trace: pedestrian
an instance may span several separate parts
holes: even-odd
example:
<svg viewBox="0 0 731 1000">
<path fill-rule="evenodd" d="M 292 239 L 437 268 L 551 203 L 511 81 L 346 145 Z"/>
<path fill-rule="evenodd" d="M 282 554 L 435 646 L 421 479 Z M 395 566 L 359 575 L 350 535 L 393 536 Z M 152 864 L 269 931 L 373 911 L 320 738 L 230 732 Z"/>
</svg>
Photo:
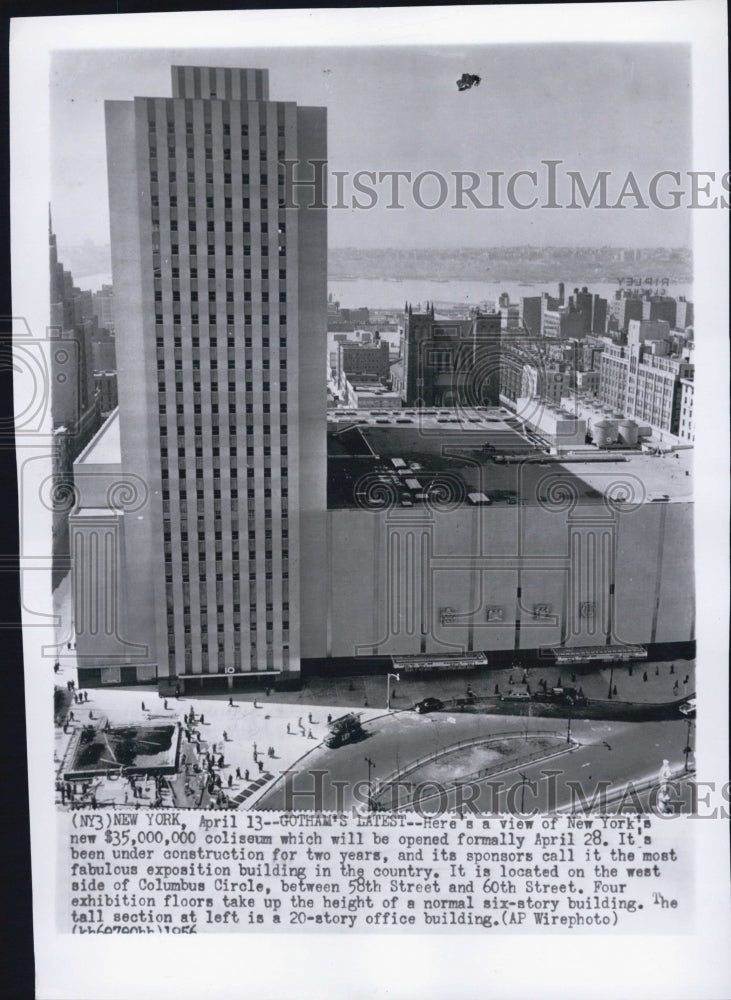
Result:
<svg viewBox="0 0 731 1000">
<path fill-rule="evenodd" d="M 287 734 L 291 734 L 291 727 L 289 721 L 286 728 Z"/>
<path fill-rule="evenodd" d="M 677 680 L 676 678 L 675 684 L 674 682 L 673 689 L 674 693 L 678 694 L 679 685 Z"/>
<path fill-rule="evenodd" d="M 253 705 L 254 709 L 258 709 L 260 706 L 258 705 L 256 697 L 255 696 L 253 703 Z"/>
<path fill-rule="evenodd" d="M 146 707 L 144 701 L 142 701 L 141 704 L 141 709 L 144 713 L 146 711 Z"/>
<path fill-rule="evenodd" d="M 648 680 L 648 675 L 646 669 L 643 673 L 643 682 L 647 682 Z"/>
<path fill-rule="evenodd" d="M 218 760 L 218 764 L 219 768 L 223 768 L 225 765 L 224 760 L 224 756 L 225 755 L 221 754 Z"/>
<path fill-rule="evenodd" d="M 200 719 L 200 724 L 203 725 L 205 724 L 203 714 L 201 714 Z"/>
<path fill-rule="evenodd" d="M 60 663 L 57 659 L 54 664 L 54 673 L 58 673 L 60 670 Z"/>
<path fill-rule="evenodd" d="M 309 729 L 308 732 L 308 738 L 310 739 L 314 739 L 314 737 L 311 729 Z"/>
<path fill-rule="evenodd" d="M 633 665 L 630 661 L 628 668 L 628 674 L 630 677 L 633 676 Z"/>
<path fill-rule="evenodd" d="M 256 757 L 257 754 L 257 743 L 255 742 L 253 742 L 253 752 Z"/>
<path fill-rule="evenodd" d="M 70 650 L 71 648 L 71 641 L 67 642 L 67 649 Z"/>
<path fill-rule="evenodd" d="M 230 773 L 227 780 L 228 787 L 231 788 L 233 783 L 233 777 Z"/>
<path fill-rule="evenodd" d="M 557 684 L 556 686 L 560 688 L 561 687 L 562 687 L 561 677 L 559 676 L 557 680 Z"/>
<path fill-rule="evenodd" d="M 670 673 L 671 675 L 675 673 L 675 668 L 674 663 L 671 663 L 670 669 Z"/>
<path fill-rule="evenodd" d="M 261 774 L 263 771 L 263 763 L 260 759 L 256 762 L 258 763 L 259 771 Z"/>
<path fill-rule="evenodd" d="M 70 721 L 74 721 L 74 715 L 73 711 L 69 711 L 68 716 L 68 720 Z"/>
<path fill-rule="evenodd" d="M 656 665 L 655 676 L 659 676 L 659 665 Z"/>
<path fill-rule="evenodd" d="M 508 680 L 509 685 L 511 685 L 512 686 L 514 682 L 513 679 L 512 673 L 511 673 Z"/>
<path fill-rule="evenodd" d="M 175 690 L 175 698 L 178 699 L 180 695 L 180 686 L 181 685 L 177 684 Z"/>
<path fill-rule="evenodd" d="M 332 720 L 332 715 L 328 713 L 327 720 L 328 725 L 331 724 Z"/>
<path fill-rule="evenodd" d="M 267 697 L 271 696 L 270 695 L 271 690 L 270 686 L 266 686 L 265 691 Z"/>
<path fill-rule="evenodd" d="M 168 710 L 168 703 L 166 699 L 164 701 L 164 710 Z"/>
<path fill-rule="evenodd" d="M 211 749 L 212 753 L 216 753 L 217 744 L 215 743 L 213 743 Z"/>
<path fill-rule="evenodd" d="M 308 715 L 308 721 L 311 725 L 313 721 L 312 714 L 311 711 Z"/>
<path fill-rule="evenodd" d="M 228 741 L 228 735 L 226 730 L 224 730 L 223 733 L 223 741 L 226 742 Z"/>
<path fill-rule="evenodd" d="M 229 701 L 228 703 L 230 707 L 234 707 L 233 698 L 231 697 L 229 697 Z"/>
<path fill-rule="evenodd" d="M 368 707 L 369 705 L 368 699 L 367 696 L 364 699 L 364 707 Z M 303 731 L 304 733 L 304 729 L 303 727 Z"/>
<path fill-rule="evenodd" d="M 245 769 L 244 780 L 248 782 L 250 779 L 250 773 L 248 769 Z"/>
<path fill-rule="evenodd" d="M 617 687 L 618 686 L 614 685 L 613 690 L 613 696 L 616 697 L 618 692 L 617 691 Z"/>
<path fill-rule="evenodd" d="M 683 685 L 687 685 L 689 681 L 689 675 L 686 675 L 683 681 Z"/>
<path fill-rule="evenodd" d="M 496 683 L 495 686 L 494 693 L 496 696 L 499 695 L 499 684 Z"/>
<path fill-rule="evenodd" d="M 89 698 L 88 692 L 86 690 L 84 693 L 84 701 L 87 702 L 88 702 Z"/>
</svg>

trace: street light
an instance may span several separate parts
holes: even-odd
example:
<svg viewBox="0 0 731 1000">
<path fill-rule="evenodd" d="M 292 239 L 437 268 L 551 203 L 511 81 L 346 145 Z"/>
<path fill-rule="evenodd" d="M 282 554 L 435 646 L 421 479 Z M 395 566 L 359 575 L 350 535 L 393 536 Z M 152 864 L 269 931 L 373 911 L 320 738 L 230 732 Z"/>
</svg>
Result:
<svg viewBox="0 0 731 1000">
<path fill-rule="evenodd" d="M 521 814 L 524 814 L 524 802 L 525 784 L 528 779 L 526 775 L 521 771 L 519 771 L 522 781 L 521 784 Z"/>
<path fill-rule="evenodd" d="M 366 756 L 365 760 L 368 766 L 368 807 L 369 811 L 373 811 L 372 787 L 371 784 L 371 771 L 375 766 L 375 764 L 370 757 Z"/>
<path fill-rule="evenodd" d="M 398 673 L 393 674 L 389 673 L 387 676 L 387 709 L 389 712 L 391 708 L 390 697 L 390 680 L 393 678 L 400 682 L 400 677 Z"/>
<path fill-rule="evenodd" d="M 684 748 L 685 760 L 684 772 L 687 773 L 688 769 L 688 762 L 689 756 L 692 752 L 692 748 L 690 744 L 690 737 L 692 724 L 692 720 L 689 718 L 686 720 L 687 724 L 686 747 Z"/>
</svg>

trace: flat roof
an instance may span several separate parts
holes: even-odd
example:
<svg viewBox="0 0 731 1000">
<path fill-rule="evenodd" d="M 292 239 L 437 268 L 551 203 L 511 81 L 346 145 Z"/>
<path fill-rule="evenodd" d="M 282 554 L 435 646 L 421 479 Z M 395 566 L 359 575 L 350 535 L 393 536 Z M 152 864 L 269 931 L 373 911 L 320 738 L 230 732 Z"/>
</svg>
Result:
<svg viewBox="0 0 731 1000">
<path fill-rule="evenodd" d="M 520 433 L 518 421 L 507 416 L 491 422 L 483 418 L 473 425 L 453 416 L 440 424 L 441 409 L 424 414 L 414 410 L 382 411 L 377 415 L 351 409 L 328 421 L 328 467 L 327 500 L 329 509 L 346 509 L 367 506 L 364 499 L 367 481 L 377 480 L 398 497 L 403 489 L 404 473 L 418 480 L 424 493 L 442 488 L 447 480 L 455 484 L 457 505 L 469 505 L 469 493 L 485 493 L 493 508 L 497 505 L 548 505 L 557 479 L 573 483 L 581 504 L 603 504 L 605 492 L 621 502 L 620 483 L 627 478 L 626 502 L 691 502 L 693 498 L 692 449 L 685 449 L 660 456 L 625 450 L 608 453 L 585 447 L 561 456 L 550 455 Z M 395 469 L 391 459 L 401 458 L 408 468 Z"/>
<path fill-rule="evenodd" d="M 76 460 L 74 465 L 110 465 L 121 464 L 121 451 L 119 409 L 117 406 L 110 414 L 99 430 Z"/>
</svg>

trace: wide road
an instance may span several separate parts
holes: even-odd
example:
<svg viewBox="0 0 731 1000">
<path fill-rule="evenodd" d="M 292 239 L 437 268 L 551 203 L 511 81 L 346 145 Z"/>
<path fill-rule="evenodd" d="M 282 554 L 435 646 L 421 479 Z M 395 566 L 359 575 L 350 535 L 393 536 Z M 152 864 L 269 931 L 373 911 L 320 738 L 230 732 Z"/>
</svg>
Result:
<svg viewBox="0 0 731 1000">
<path fill-rule="evenodd" d="M 297 763 L 293 774 L 277 782 L 256 804 L 256 808 L 298 810 L 347 810 L 367 802 L 369 771 L 373 783 L 409 765 L 414 759 L 448 748 L 461 740 L 510 732 L 524 734 L 543 732 L 567 733 L 567 720 L 521 717 L 438 713 L 423 715 L 408 711 L 385 715 L 365 725 L 366 739 L 333 750 L 321 743 Z M 571 736 L 581 744 L 577 749 L 544 762 L 535 762 L 490 778 L 478 786 L 468 786 L 461 791 L 463 807 L 486 811 L 549 810 L 569 804 L 572 800 L 591 799 L 599 781 L 614 788 L 630 780 L 640 780 L 659 773 L 664 758 L 675 767 L 683 764 L 687 725 L 682 721 L 655 723 L 608 722 L 572 720 Z M 424 812 L 458 807 L 455 789 L 429 799 L 422 797 L 420 805 Z M 559 771 L 559 775 L 547 779 L 546 771 Z M 471 796 L 474 806 L 466 804 Z"/>
</svg>

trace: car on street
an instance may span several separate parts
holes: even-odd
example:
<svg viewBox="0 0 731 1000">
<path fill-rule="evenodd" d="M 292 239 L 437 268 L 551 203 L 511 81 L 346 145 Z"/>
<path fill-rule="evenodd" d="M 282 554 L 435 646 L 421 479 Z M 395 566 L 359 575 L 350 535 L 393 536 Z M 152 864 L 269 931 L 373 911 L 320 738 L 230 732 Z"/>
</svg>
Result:
<svg viewBox="0 0 731 1000">
<path fill-rule="evenodd" d="M 531 696 L 528 691 L 515 691 L 511 691 L 501 697 L 501 701 L 531 701 Z"/>
<path fill-rule="evenodd" d="M 415 712 L 424 714 L 433 711 L 437 711 L 443 708 L 443 702 L 439 699 L 435 697 L 427 697 L 414 705 L 413 708 Z"/>
</svg>

